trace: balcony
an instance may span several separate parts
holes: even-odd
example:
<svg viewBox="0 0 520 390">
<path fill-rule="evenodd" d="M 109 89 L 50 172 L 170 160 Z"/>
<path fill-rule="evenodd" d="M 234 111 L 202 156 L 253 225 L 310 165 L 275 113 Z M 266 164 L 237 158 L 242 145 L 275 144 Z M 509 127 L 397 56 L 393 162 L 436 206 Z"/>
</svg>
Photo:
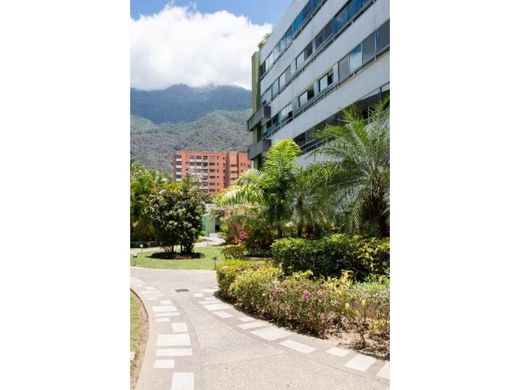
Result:
<svg viewBox="0 0 520 390">
<path fill-rule="evenodd" d="M 257 125 L 261 122 L 261 121 L 270 119 L 271 114 L 271 110 L 269 105 L 264 105 L 248 119 L 247 124 L 248 130 L 250 131 Z"/>
<path fill-rule="evenodd" d="M 271 141 L 268 139 L 262 139 L 262 140 L 253 145 L 249 146 L 248 151 L 248 156 L 249 160 L 251 160 L 262 154 L 264 152 L 271 146 Z"/>
</svg>

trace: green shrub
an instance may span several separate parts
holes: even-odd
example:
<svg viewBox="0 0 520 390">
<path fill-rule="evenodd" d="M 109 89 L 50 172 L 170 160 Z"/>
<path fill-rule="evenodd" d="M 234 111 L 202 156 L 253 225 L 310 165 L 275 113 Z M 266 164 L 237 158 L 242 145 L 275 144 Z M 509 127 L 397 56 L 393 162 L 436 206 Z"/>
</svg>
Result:
<svg viewBox="0 0 520 390">
<path fill-rule="evenodd" d="M 225 259 L 229 260 L 232 259 L 241 259 L 245 257 L 246 255 L 246 249 L 244 245 L 243 244 L 240 244 L 236 245 L 227 245 L 223 247 L 222 252 L 221 252 Z"/>
<path fill-rule="evenodd" d="M 267 264 L 255 269 L 251 268 L 241 271 L 230 286 L 230 294 L 238 305 L 249 311 L 259 312 L 265 314 L 269 305 L 270 293 L 272 289 L 272 284 L 281 273 L 280 269 Z"/>
<path fill-rule="evenodd" d="M 297 238 L 287 238 L 274 241 L 271 250 L 274 262 L 280 265 L 287 275 L 297 272 L 309 270 L 317 277 L 324 276 L 339 276 L 344 269 L 352 271 L 355 279 L 359 281 L 364 280 L 369 274 L 386 274 L 389 268 L 390 258 L 390 250 L 389 239 L 363 238 L 359 236 L 350 236 L 343 234 L 336 234 L 316 240 Z"/>
<path fill-rule="evenodd" d="M 390 322 L 389 316 L 390 302 L 389 286 L 388 279 L 378 282 L 355 283 L 348 289 L 344 311 L 345 316 L 349 327 L 356 331 L 360 337 L 363 348 L 366 344 L 365 335 L 367 334 L 388 339 Z"/>
<path fill-rule="evenodd" d="M 241 260 L 226 260 L 216 265 L 218 266 L 216 271 L 219 288 L 219 292 L 224 298 L 232 299 L 232 297 L 229 293 L 229 289 L 231 285 L 239 273 L 247 269 L 254 268 L 258 268 L 262 262 L 256 262 Z"/>
</svg>

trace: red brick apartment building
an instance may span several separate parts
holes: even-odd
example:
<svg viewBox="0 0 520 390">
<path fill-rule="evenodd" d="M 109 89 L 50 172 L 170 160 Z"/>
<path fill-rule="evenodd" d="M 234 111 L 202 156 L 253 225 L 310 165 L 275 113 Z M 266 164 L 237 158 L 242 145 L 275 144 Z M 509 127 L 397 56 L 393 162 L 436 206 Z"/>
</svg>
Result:
<svg viewBox="0 0 520 390">
<path fill-rule="evenodd" d="M 173 175 L 175 181 L 179 181 L 190 175 L 196 177 L 201 184 L 204 191 L 211 194 L 216 193 L 233 184 L 240 174 L 250 169 L 251 165 L 247 152 L 230 151 L 226 152 L 180 150 L 174 152 L 173 161 L 174 170 Z"/>
</svg>

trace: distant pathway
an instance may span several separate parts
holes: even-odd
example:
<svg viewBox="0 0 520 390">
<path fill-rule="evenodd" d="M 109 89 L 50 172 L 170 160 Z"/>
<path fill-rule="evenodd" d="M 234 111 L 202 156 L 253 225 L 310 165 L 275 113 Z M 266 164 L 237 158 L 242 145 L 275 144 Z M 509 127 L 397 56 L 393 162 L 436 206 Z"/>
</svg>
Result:
<svg viewBox="0 0 520 390">
<path fill-rule="evenodd" d="M 220 390 L 224 389 L 251 390 L 269 390 L 284 389 L 307 390 L 332 389 L 370 390 L 389 389 L 389 362 L 381 361 L 347 349 L 339 348 L 329 341 L 302 335 L 247 316 L 215 297 L 217 285 L 214 271 L 193 270 L 160 270 L 132 268 L 131 288 L 143 299 L 149 314 L 149 338 L 136 390 Z"/>
</svg>

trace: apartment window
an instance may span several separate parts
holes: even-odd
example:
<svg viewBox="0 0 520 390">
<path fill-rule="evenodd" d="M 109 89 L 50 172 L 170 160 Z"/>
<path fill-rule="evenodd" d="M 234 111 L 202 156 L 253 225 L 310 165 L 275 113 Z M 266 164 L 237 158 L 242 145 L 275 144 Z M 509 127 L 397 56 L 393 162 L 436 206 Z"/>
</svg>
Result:
<svg viewBox="0 0 520 390">
<path fill-rule="evenodd" d="M 277 128 L 279 124 L 279 114 L 274 115 L 271 121 L 271 125 L 273 129 Z"/>
<path fill-rule="evenodd" d="M 332 71 L 329 71 L 325 76 L 320 79 L 319 84 L 319 91 L 321 92 L 327 88 L 327 87 L 333 83 L 334 75 Z"/>
<path fill-rule="evenodd" d="M 311 86 L 310 88 L 301 95 L 300 94 L 299 101 L 299 106 L 301 107 L 303 106 L 310 100 L 314 97 L 314 86 Z"/>
<path fill-rule="evenodd" d="M 351 0 L 349 4 L 348 5 L 348 10 L 349 16 L 350 18 L 354 17 L 357 12 L 362 8 L 363 2 L 362 0 Z"/>
<path fill-rule="evenodd" d="M 362 64 L 362 45 L 360 44 L 354 48 L 350 53 L 350 71 L 353 72 L 359 68 Z"/>
<path fill-rule="evenodd" d="M 302 52 L 297 58 L 296 61 L 296 66 L 297 68 L 301 67 L 306 60 L 312 55 L 313 48 L 312 45 L 312 41 Z"/>
<path fill-rule="evenodd" d="M 390 41 L 390 32 L 389 21 L 386 22 L 386 23 L 379 28 L 377 32 L 376 45 L 376 51 L 378 52 L 380 51 L 389 45 Z"/>
<path fill-rule="evenodd" d="M 271 87 L 272 93 L 272 98 L 273 98 L 278 94 L 279 90 L 278 80 L 277 78 Z"/>
<path fill-rule="evenodd" d="M 362 42 L 362 63 L 364 64 L 371 60 L 375 55 L 376 45 L 376 33 L 373 33 Z"/>
<path fill-rule="evenodd" d="M 176 172 L 182 172 L 182 168 L 176 168 Z"/>
<path fill-rule="evenodd" d="M 316 37 L 315 40 L 315 45 L 316 49 L 320 47 L 322 44 L 328 40 L 328 38 L 332 36 L 332 22 L 329 22 L 321 31 Z"/>
<path fill-rule="evenodd" d="M 287 120 L 288 121 L 292 119 L 292 103 L 283 108 L 280 112 L 280 122 L 283 123 Z"/>
<path fill-rule="evenodd" d="M 262 103 L 264 105 L 266 105 L 271 102 L 272 96 L 271 88 L 268 88 L 262 95 L 262 99 L 261 97 Z"/>
<path fill-rule="evenodd" d="M 333 21 L 333 26 L 334 32 L 338 32 L 339 31 L 346 25 L 349 20 L 350 14 L 349 16 L 349 11 L 348 6 L 345 6 L 336 16 Z"/>
</svg>

